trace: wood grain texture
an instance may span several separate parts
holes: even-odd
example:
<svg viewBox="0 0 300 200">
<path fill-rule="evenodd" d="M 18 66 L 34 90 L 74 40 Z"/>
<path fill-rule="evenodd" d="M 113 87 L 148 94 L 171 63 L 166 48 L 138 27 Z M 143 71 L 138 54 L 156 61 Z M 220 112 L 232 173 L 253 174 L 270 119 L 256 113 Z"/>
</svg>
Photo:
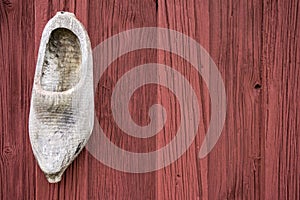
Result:
<svg viewBox="0 0 300 200">
<path fill-rule="evenodd" d="M 261 39 L 260 35 L 262 8 L 259 2 L 245 2 L 230 1 L 226 2 L 208 1 L 181 2 L 168 0 L 161 2 L 161 16 L 159 20 L 163 26 L 180 31 L 199 41 L 208 51 L 216 63 L 224 79 L 227 96 L 227 117 L 222 135 L 218 143 L 206 160 L 197 160 L 197 155 L 209 122 L 209 97 L 203 85 L 197 78 L 193 78 L 191 71 L 187 70 L 189 66 L 181 62 L 173 55 L 169 56 L 169 64 L 176 68 L 180 65 L 186 71 L 182 72 L 198 90 L 198 98 L 201 103 L 199 106 L 203 108 L 202 113 L 202 124 L 199 128 L 198 137 L 187 153 L 179 160 L 164 171 L 161 176 L 161 190 L 160 195 L 167 199 L 194 199 L 198 198 L 211 199 L 257 199 L 261 196 L 260 192 L 261 154 L 260 144 L 262 104 L 260 89 L 255 89 L 255 84 L 261 84 L 260 58 L 261 54 L 260 49 Z M 196 176 L 199 181 L 190 181 Z M 166 189 L 174 192 L 164 193 Z M 170 102 L 167 97 L 166 102 Z M 201 12 L 197 11 L 200 7 Z"/>
<path fill-rule="evenodd" d="M 34 21 L 34 1 L 0 1 L 0 44 L 1 48 L 0 53 L 1 62 L 0 95 L 1 108 L 0 121 L 1 125 L 0 154 L 0 189 L 0 199 L 27 199 L 34 198 L 36 194 L 35 180 L 35 161 L 29 143 L 29 136 L 27 131 L 31 88 L 34 72 L 34 50 L 35 46 L 34 42 L 34 32 L 35 28 Z"/>
<path fill-rule="evenodd" d="M 116 145 L 124 149 L 137 152 L 147 152 L 156 149 L 156 138 L 147 140 L 139 139 L 130 136 L 122 132 L 115 123 L 112 116 L 111 106 L 111 96 L 115 85 L 121 76 L 132 68 L 141 64 L 157 61 L 156 50 L 144 50 L 129 53 L 121 57 L 112 63 L 101 78 L 96 89 L 95 96 L 96 114 L 101 125 L 107 137 Z M 147 26 L 156 26 L 156 5 L 154 1 L 128 0 L 130 1 L 115 0 L 117 1 L 90 1 L 89 10 L 88 30 L 93 48 L 109 37 L 118 33 L 129 29 Z M 88 195 L 89 199 L 156 199 L 156 183 L 155 185 L 156 176 L 155 172 L 143 174 L 133 174 L 121 172 L 107 167 L 91 156 L 89 156 L 88 166 L 89 176 Z M 144 86 L 133 97 L 128 107 L 139 125 L 147 123 L 148 118 L 147 113 L 149 106 L 157 101 L 157 86 Z M 93 77 L 96 79 L 100 77 Z"/>
<path fill-rule="evenodd" d="M 263 37 L 263 58 L 262 62 L 264 69 L 264 101 L 265 105 L 264 116 L 264 129 L 265 151 L 264 155 L 265 161 L 265 182 L 264 189 L 266 199 L 300 199 L 300 136 L 299 117 L 300 105 L 298 100 L 300 92 L 299 84 L 300 68 L 300 12 L 300 1 L 280 1 L 276 2 L 270 1 L 265 1 L 263 12 L 267 15 L 264 16 Z"/>
<path fill-rule="evenodd" d="M 287 199 L 298 200 L 300 196 L 300 119 L 299 115 L 300 105 L 298 98 L 300 94 L 300 40 L 300 0 L 263 0 L 241 1 L 193 0 L 189 1 L 159 0 L 102 1 L 90 0 L 51 0 L 47 1 L 37 0 L 20 1 L 12 0 L 0 1 L 0 65 L 2 70 L 0 74 L 1 131 L 0 144 L 0 199 L 268 199 Z M 210 99 L 206 86 L 201 77 L 197 75 L 190 64 L 182 58 L 167 52 L 148 49 L 129 53 L 121 57 L 112 64 L 101 78 L 95 93 L 96 113 L 101 125 L 112 142 L 122 148 L 135 152 L 146 152 L 161 148 L 173 138 L 178 127 L 178 116 L 179 105 L 174 95 L 168 89 L 155 85 L 148 85 L 135 92 L 129 107 L 133 118 L 139 125 L 148 123 L 147 110 L 153 103 L 160 103 L 164 105 L 170 118 L 164 130 L 155 137 L 147 139 L 137 139 L 124 134 L 114 123 L 110 109 L 110 96 L 117 81 L 125 72 L 140 64 L 155 62 L 166 64 L 177 70 L 186 77 L 197 92 L 201 121 L 195 141 L 184 155 L 173 164 L 156 172 L 144 174 L 133 174 L 120 172 L 109 168 L 99 162 L 84 150 L 68 169 L 59 184 L 49 184 L 37 165 L 30 146 L 28 132 L 28 121 L 30 97 L 40 37 L 45 24 L 59 10 L 74 12 L 87 29 L 93 48 L 107 38 L 122 31 L 137 27 L 156 26 L 173 29 L 184 33 L 196 40 L 207 50 L 216 63 L 224 80 L 227 94 L 227 116 L 225 126 L 219 141 L 206 159 L 198 160 L 197 155 L 210 121 Z M 157 74 L 164 74 L 164 70 L 158 70 Z"/>
<path fill-rule="evenodd" d="M 157 185 L 158 197 L 162 199 L 208 199 L 208 162 L 207 158 L 200 161 L 197 156 L 209 123 L 210 100 L 207 88 L 204 82 L 195 69 L 186 61 L 176 55 L 165 52 L 159 52 L 159 61 L 179 71 L 189 82 L 196 92 L 198 100 L 200 113 L 200 123 L 198 127 L 198 132 L 195 141 L 184 155 L 173 164 L 157 172 L 158 174 Z M 183 33 L 198 41 L 205 49 L 209 49 L 209 24 L 206 19 L 209 19 L 208 6 L 208 2 L 183 1 L 179 2 L 166 0 L 167 1 L 159 1 L 158 10 L 158 26 L 172 29 Z M 172 121 L 178 122 L 179 120 L 176 114 L 179 109 L 176 105 L 176 98 L 172 98 L 172 94 L 160 90 L 161 98 L 161 102 L 165 107 L 169 107 L 171 112 L 168 113 Z M 176 134 L 179 124 L 177 124 L 165 128 L 165 137 L 158 138 L 158 143 L 167 144 L 171 140 L 172 134 Z M 185 132 L 190 133 L 189 127 L 185 127 Z M 162 69 L 159 73 L 163 74 L 165 73 Z M 202 12 L 195 11 L 200 8 Z M 179 92 L 184 95 L 184 90 Z"/>
</svg>

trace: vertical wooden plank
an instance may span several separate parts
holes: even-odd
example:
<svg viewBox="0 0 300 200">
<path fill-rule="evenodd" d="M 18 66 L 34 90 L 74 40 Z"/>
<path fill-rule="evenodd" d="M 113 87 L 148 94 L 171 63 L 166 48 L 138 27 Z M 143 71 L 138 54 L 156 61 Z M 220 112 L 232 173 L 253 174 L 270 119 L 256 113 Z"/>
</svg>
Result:
<svg viewBox="0 0 300 200">
<path fill-rule="evenodd" d="M 135 138 L 128 135 L 119 129 L 112 116 L 110 100 L 115 85 L 125 72 L 141 64 L 157 61 L 156 50 L 141 50 L 126 54 L 118 59 L 110 66 L 101 78 L 96 90 L 95 99 L 96 109 L 98 120 L 106 135 L 112 143 L 123 149 L 134 152 L 143 152 L 154 151 L 156 146 L 156 142 L 155 138 L 145 139 Z M 88 29 L 91 39 L 93 48 L 103 41 L 113 35 L 126 30 L 139 27 L 156 26 L 156 5 L 154 1 L 144 1 L 136 0 L 124 1 L 117 0 L 113 1 L 90 1 L 89 10 L 89 25 Z M 156 175 L 153 171 L 152 173 L 138 174 L 126 173 L 112 169 L 104 165 L 90 155 L 89 157 L 89 199 L 155 199 L 156 193 L 156 187 L 155 183 Z M 139 89 L 133 96 L 130 102 L 129 107 L 133 118 L 138 125 L 147 124 L 149 105 L 157 100 L 157 87 L 149 85 Z"/>
<path fill-rule="evenodd" d="M 166 199 L 182 198 L 221 199 L 245 198 L 250 199 L 258 199 L 261 195 L 260 187 L 261 177 L 261 128 L 262 120 L 261 71 L 260 67 L 261 51 L 261 37 L 262 5 L 260 1 L 194 1 L 178 1 L 166 0 L 160 2 L 159 11 L 163 13 L 159 19 L 160 25 L 183 32 L 204 45 L 216 63 L 223 77 L 227 94 L 227 117 L 222 135 L 214 149 L 209 155 L 206 162 L 198 161 L 196 156 L 197 148 L 202 143 L 203 135 L 209 123 L 209 110 L 205 111 L 209 105 L 209 100 L 202 88 L 197 90 L 200 101 L 200 105 L 204 108 L 202 116 L 204 127 L 199 128 L 198 138 L 183 157 L 166 169 L 161 171 L 159 177 L 164 177 L 158 180 L 160 193 Z M 179 62 L 172 54 L 169 58 L 173 67 L 180 65 L 183 69 L 189 66 Z M 199 85 L 199 80 L 191 78 L 190 72 L 186 70 L 183 74 L 190 79 L 191 85 Z M 171 192 L 164 193 L 165 189 Z M 206 166 L 208 171 L 205 176 Z"/>
<path fill-rule="evenodd" d="M 36 176 L 36 195 L 37 199 L 86 199 L 88 194 L 87 192 L 88 190 L 88 159 L 86 150 L 83 150 L 80 154 L 68 168 L 63 176 L 62 181 L 57 184 L 49 184 L 46 179 L 42 171 L 41 171 L 37 165 Z M 36 0 L 35 5 L 36 3 L 35 21 L 36 19 L 35 46 L 35 58 L 37 58 L 37 54 L 40 42 L 42 32 L 48 20 L 54 16 L 58 11 L 66 11 L 74 13 L 80 22 L 87 28 L 88 24 L 88 0 L 76 1 L 44 1 Z"/>
<path fill-rule="evenodd" d="M 300 73 L 300 28 L 300 12 L 300 1 L 264 1 L 264 5 L 263 52 L 264 79 L 265 91 L 264 97 L 265 101 L 265 127 L 264 131 L 265 143 L 265 199 L 300 199 L 300 137 L 299 135 L 300 131 L 299 127 L 300 121 L 299 116 L 300 104 L 298 98 L 300 94 L 300 85 L 299 81 Z"/>
<path fill-rule="evenodd" d="M 227 107 L 227 118 L 223 133 L 224 138 L 208 158 L 210 164 L 209 169 L 209 186 L 212 186 L 209 193 L 211 199 L 236 198 L 257 199 L 261 198 L 262 166 L 261 167 L 263 149 L 261 145 L 262 109 L 262 71 L 260 63 L 261 57 L 261 41 L 262 3 L 259 1 L 236 1 L 222 2 L 212 1 L 210 5 L 211 39 L 211 44 L 210 51 L 224 75 L 228 102 Z M 218 187 L 219 193 L 215 192 Z"/>
<path fill-rule="evenodd" d="M 0 195 L 1 199 L 32 199 L 36 196 L 34 187 L 35 181 L 35 164 L 29 141 L 28 130 L 29 100 L 29 96 L 31 92 L 31 81 L 33 77 L 34 63 L 33 58 L 35 53 L 29 50 L 34 49 L 34 1 L 0 1 L 0 44 L 1 48 L 0 53 L 1 62 L 0 95 L 1 111 L 0 120 L 1 124 L 0 153 L 0 189 Z"/>
<path fill-rule="evenodd" d="M 158 57 L 158 62 L 167 65 L 180 72 L 189 82 L 196 92 L 200 113 L 200 122 L 197 135 L 194 142 L 183 156 L 169 166 L 157 172 L 157 185 L 158 197 L 162 199 L 208 199 L 208 167 L 207 158 L 200 161 L 198 158 L 198 153 L 207 129 L 209 116 L 209 97 L 207 88 L 201 77 L 191 64 L 176 55 L 165 52 L 159 52 Z M 158 2 L 158 26 L 178 31 L 196 40 L 205 48 L 209 49 L 209 10 L 209 1 L 176 1 L 162 0 Z M 172 140 L 180 125 L 180 114 L 179 110 L 182 105 L 178 105 L 176 98 L 170 91 L 166 91 L 161 88 L 159 92 L 161 103 L 168 111 L 168 119 L 172 122 L 170 126 L 167 121 L 163 135 L 158 136 L 158 146 L 165 146 Z M 184 87 L 177 85 L 178 88 L 182 88 L 181 95 L 185 94 Z M 159 70 L 159 75 L 162 76 L 166 73 L 164 70 Z M 185 127 L 186 134 L 190 134 L 190 127 Z M 180 49 L 182 44 L 176 44 L 176 48 Z M 175 80 L 169 80 L 172 82 Z"/>
</svg>

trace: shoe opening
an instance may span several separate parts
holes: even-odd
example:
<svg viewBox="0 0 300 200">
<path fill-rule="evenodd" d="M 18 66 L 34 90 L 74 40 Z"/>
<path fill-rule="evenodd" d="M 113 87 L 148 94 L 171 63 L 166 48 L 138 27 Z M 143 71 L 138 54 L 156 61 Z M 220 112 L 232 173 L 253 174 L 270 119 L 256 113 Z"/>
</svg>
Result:
<svg viewBox="0 0 300 200">
<path fill-rule="evenodd" d="M 71 31 L 67 29 L 63 28 L 59 28 L 52 31 L 48 42 L 46 46 L 44 60 L 42 68 L 41 81 L 41 86 L 43 90 L 57 92 L 62 92 L 70 89 L 78 83 L 80 79 L 80 74 L 82 58 L 82 54 L 80 46 L 80 42 L 76 35 Z"/>
</svg>

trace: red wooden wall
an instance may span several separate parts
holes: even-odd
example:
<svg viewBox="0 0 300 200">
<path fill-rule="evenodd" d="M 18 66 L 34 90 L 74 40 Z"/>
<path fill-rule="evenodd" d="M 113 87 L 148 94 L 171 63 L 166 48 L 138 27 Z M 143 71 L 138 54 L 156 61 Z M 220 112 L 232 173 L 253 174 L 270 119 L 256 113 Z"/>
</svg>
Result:
<svg viewBox="0 0 300 200">
<path fill-rule="evenodd" d="M 300 0 L 253 0 L 249 1 L 193 0 L 186 1 L 164 0 L 131 0 L 127 1 L 115 0 L 44 0 L 0 0 L 0 68 L 0 101 L 1 105 L 0 122 L 0 195 L 1 199 L 200 199 L 300 199 L 300 103 L 298 98 L 300 94 Z M 205 85 L 200 76 L 194 73 L 189 63 L 177 56 L 164 51 L 152 50 L 143 50 L 132 52 L 120 58 L 111 65 L 99 82 L 95 98 L 97 116 L 108 137 L 118 146 L 131 151 L 140 152 L 152 151 L 165 145 L 170 141 L 176 132 L 178 117 L 177 111 L 179 106 L 174 95 L 164 87 L 153 85 L 144 86 L 136 93 L 130 105 L 133 117 L 140 124 L 147 123 L 147 110 L 151 104 L 158 102 L 165 106 L 169 116 L 165 129 L 155 137 L 147 139 L 137 139 L 126 135 L 117 129 L 113 122 L 109 105 L 113 87 L 121 76 L 132 67 L 149 62 L 157 62 L 166 64 L 180 71 L 197 90 L 201 121 L 196 139 L 186 153 L 174 163 L 167 167 L 158 171 L 144 174 L 135 174 L 120 172 L 103 165 L 84 150 L 67 170 L 61 182 L 57 184 L 49 184 L 37 165 L 30 147 L 28 132 L 28 121 L 31 91 L 40 37 L 46 22 L 60 10 L 74 12 L 79 20 L 86 26 L 93 48 L 107 38 L 122 31 L 139 27 L 159 26 L 179 31 L 193 38 L 207 50 L 216 63 L 224 80 L 227 96 L 227 113 L 225 125 L 221 137 L 212 152 L 205 159 L 199 160 L 197 155 L 209 122 L 210 99 Z"/>
</svg>

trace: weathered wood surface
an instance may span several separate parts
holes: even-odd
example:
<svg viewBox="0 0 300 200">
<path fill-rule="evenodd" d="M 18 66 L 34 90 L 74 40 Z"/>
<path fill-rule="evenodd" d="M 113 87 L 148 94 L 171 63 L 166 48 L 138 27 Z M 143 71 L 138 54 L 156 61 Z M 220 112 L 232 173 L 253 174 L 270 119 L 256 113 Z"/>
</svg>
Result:
<svg viewBox="0 0 300 200">
<path fill-rule="evenodd" d="M 53 1 L 30 0 L 26 1 L 6 0 L 0 2 L 0 18 L 1 70 L 0 101 L 1 105 L 0 174 L 0 199 L 237 199 L 300 199 L 300 131 L 299 102 L 297 98 L 300 94 L 299 84 L 300 50 L 300 4 L 299 0 L 261 1 L 211 1 L 203 0 L 181 1 L 166 0 L 152 1 L 103 1 L 87 0 Z M 28 122 L 30 99 L 38 48 L 42 31 L 48 20 L 59 10 L 74 12 L 78 18 L 87 28 L 93 47 L 116 33 L 136 27 L 155 26 L 170 28 L 185 33 L 199 42 L 210 54 L 216 63 L 222 75 L 226 87 L 228 107 L 226 122 L 221 138 L 210 155 L 201 161 L 196 158 L 209 122 L 209 96 L 205 85 L 201 78 L 193 73 L 191 66 L 184 60 L 167 52 L 151 50 L 135 51 L 122 57 L 112 64 L 100 81 L 95 94 L 96 112 L 101 125 L 112 142 L 125 149 L 137 152 L 145 152 L 164 146 L 175 134 L 176 124 L 168 123 L 163 132 L 151 139 L 137 139 L 126 135 L 119 130 L 114 123 L 109 108 L 111 90 L 123 73 L 140 64 L 151 62 L 164 63 L 182 72 L 197 91 L 201 113 L 201 123 L 195 142 L 180 159 L 168 167 L 155 172 L 144 174 L 123 173 L 109 168 L 95 160 L 85 149 L 68 169 L 59 184 L 49 184 L 36 164 L 29 142 Z M 179 120 L 177 115 L 178 105 L 175 97 L 165 88 L 154 85 L 148 85 L 136 92 L 130 107 L 134 120 L 141 124 L 147 123 L 147 110 L 152 103 L 160 102 L 167 108 L 168 114 L 174 122 Z"/>
</svg>

